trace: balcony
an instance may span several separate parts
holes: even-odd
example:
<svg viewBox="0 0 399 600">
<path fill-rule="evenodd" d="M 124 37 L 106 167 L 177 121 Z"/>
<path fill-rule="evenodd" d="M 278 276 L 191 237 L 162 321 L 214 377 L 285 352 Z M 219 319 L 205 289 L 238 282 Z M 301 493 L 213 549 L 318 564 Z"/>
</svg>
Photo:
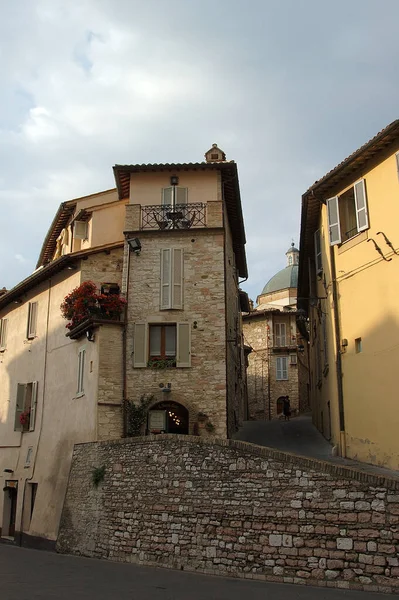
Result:
<svg viewBox="0 0 399 600">
<path fill-rule="evenodd" d="M 141 230 L 156 229 L 162 230 L 181 229 L 189 229 L 197 227 L 206 227 L 206 203 L 191 203 L 193 204 L 157 205 L 141 206 Z"/>
</svg>

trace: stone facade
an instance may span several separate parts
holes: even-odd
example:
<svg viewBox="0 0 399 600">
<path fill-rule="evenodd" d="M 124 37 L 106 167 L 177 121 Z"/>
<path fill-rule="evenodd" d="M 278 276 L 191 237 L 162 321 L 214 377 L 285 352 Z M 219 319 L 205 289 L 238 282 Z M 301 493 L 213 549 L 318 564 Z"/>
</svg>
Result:
<svg viewBox="0 0 399 600">
<path fill-rule="evenodd" d="M 399 588 L 399 481 L 376 476 L 346 467 L 291 455 L 230 440 L 206 440 L 184 436 L 158 436 L 129 440 L 76 445 L 58 541 L 58 551 L 114 560 L 169 567 L 215 574 L 271 581 L 384 592 L 397 592 Z M 105 470 L 104 480 L 96 488 L 92 481 L 93 469 L 103 466 Z"/>
</svg>

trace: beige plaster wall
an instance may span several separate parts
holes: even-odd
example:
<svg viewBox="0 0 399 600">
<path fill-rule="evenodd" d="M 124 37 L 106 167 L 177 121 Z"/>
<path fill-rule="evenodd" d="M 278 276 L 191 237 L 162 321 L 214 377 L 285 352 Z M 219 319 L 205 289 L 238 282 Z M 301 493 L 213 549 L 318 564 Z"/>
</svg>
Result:
<svg viewBox="0 0 399 600">
<path fill-rule="evenodd" d="M 188 203 L 205 203 L 209 201 L 216 201 L 220 198 L 218 192 L 219 171 L 203 171 L 194 170 L 190 171 L 167 171 L 152 173 L 135 173 L 131 175 L 130 192 L 130 204 L 153 205 L 161 204 L 162 200 L 162 188 L 170 187 L 170 179 L 171 175 L 177 175 L 179 178 L 179 187 L 184 187 L 188 188 Z"/>
</svg>

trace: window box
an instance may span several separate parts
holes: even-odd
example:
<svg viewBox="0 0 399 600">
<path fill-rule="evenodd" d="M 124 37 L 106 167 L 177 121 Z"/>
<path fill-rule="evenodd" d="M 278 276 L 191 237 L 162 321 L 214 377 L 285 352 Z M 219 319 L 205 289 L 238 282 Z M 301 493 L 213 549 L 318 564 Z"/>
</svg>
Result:
<svg viewBox="0 0 399 600">
<path fill-rule="evenodd" d="M 176 359 L 174 358 L 163 358 L 151 357 L 148 362 L 148 367 L 150 367 L 156 369 L 160 369 L 167 368 L 176 367 Z"/>
</svg>

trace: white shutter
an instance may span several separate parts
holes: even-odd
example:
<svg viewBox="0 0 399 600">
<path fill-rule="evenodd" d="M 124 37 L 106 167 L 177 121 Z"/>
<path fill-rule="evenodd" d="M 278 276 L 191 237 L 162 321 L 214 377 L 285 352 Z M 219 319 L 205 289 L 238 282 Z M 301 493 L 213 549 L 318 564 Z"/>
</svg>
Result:
<svg viewBox="0 0 399 600">
<path fill-rule="evenodd" d="M 24 408 L 26 392 L 26 384 L 17 384 L 17 392 L 16 405 L 14 431 L 22 431 L 22 426 L 20 422 L 20 415 L 24 412 Z"/>
<path fill-rule="evenodd" d="M 286 324 L 284 323 L 276 323 L 275 326 L 275 332 L 276 336 L 275 345 L 279 347 L 287 346 L 286 345 Z"/>
<path fill-rule="evenodd" d="M 281 380 L 282 378 L 282 368 L 281 357 L 277 357 L 276 360 L 276 378 L 277 380 Z"/>
<path fill-rule="evenodd" d="M 167 188 L 163 188 L 162 193 L 162 204 L 165 205 L 172 205 L 173 201 L 173 190 L 172 186 Z"/>
<path fill-rule="evenodd" d="M 320 273 L 323 269 L 322 261 L 321 242 L 321 231 L 320 229 L 315 232 L 314 236 L 315 250 L 316 272 L 316 273 Z"/>
<path fill-rule="evenodd" d="M 171 290 L 172 272 L 172 249 L 161 249 L 161 275 L 160 298 L 160 309 L 163 310 L 172 308 L 172 294 Z"/>
<path fill-rule="evenodd" d="M 366 196 L 365 183 L 364 178 L 354 184 L 355 203 L 356 209 L 356 219 L 358 232 L 368 229 L 369 225 L 368 219 L 367 204 Z"/>
<path fill-rule="evenodd" d="M 2 319 L 0 322 L 0 350 L 4 350 L 6 348 L 7 342 L 7 335 L 8 319 Z"/>
<path fill-rule="evenodd" d="M 85 359 L 85 350 L 86 349 L 82 348 L 79 350 L 78 357 L 78 368 L 77 389 L 77 393 L 79 394 L 83 394 L 84 392 L 84 381 Z"/>
<path fill-rule="evenodd" d="M 30 304 L 29 302 L 28 317 L 27 338 L 34 338 L 36 334 L 37 316 L 38 306 L 38 302 L 32 302 Z"/>
<path fill-rule="evenodd" d="M 171 305 L 173 309 L 183 309 L 183 249 L 174 248 L 172 251 L 172 300 Z"/>
<path fill-rule="evenodd" d="M 75 239 L 79 239 L 83 240 L 87 239 L 87 235 L 88 223 L 85 221 L 75 221 L 74 224 L 74 229 L 73 234 Z"/>
<path fill-rule="evenodd" d="M 282 357 L 282 370 L 283 378 L 284 380 L 288 380 L 288 357 Z"/>
<path fill-rule="evenodd" d="M 187 204 L 187 195 L 188 189 L 186 188 L 180 187 L 176 187 L 175 190 L 175 204 L 179 205 L 182 204 Z"/>
<path fill-rule="evenodd" d="M 276 380 L 288 380 L 288 357 L 277 357 L 276 360 Z"/>
<path fill-rule="evenodd" d="M 335 245 L 341 243 L 341 235 L 339 213 L 338 197 L 336 196 L 327 200 L 327 206 L 328 220 L 330 239 L 330 245 Z"/>
<path fill-rule="evenodd" d="M 177 323 L 177 350 L 176 367 L 191 367 L 191 328 L 189 323 Z"/>
<path fill-rule="evenodd" d="M 133 366 L 136 368 L 140 368 L 147 367 L 147 360 L 148 356 L 147 347 L 147 323 L 135 323 L 134 330 L 134 343 Z"/>
<path fill-rule="evenodd" d="M 37 402 L 37 397 L 38 383 L 39 382 L 36 381 L 32 382 L 32 386 L 31 407 L 30 412 L 29 431 L 34 431 L 35 427 L 36 410 Z"/>
</svg>

